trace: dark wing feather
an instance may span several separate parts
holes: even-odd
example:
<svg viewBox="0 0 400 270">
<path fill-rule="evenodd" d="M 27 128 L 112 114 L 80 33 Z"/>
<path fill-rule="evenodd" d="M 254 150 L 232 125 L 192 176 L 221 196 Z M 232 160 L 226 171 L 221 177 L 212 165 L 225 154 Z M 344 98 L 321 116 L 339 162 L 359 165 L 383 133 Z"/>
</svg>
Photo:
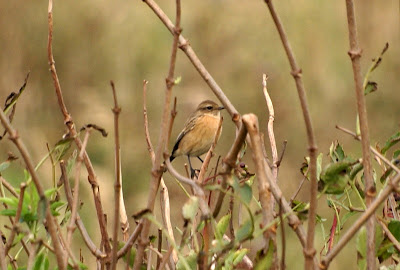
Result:
<svg viewBox="0 0 400 270">
<path fill-rule="evenodd" d="M 185 127 L 178 136 L 172 151 L 170 158 L 170 162 L 172 162 L 175 158 L 174 154 L 179 147 L 179 145 L 184 136 L 195 127 L 195 123 L 197 120 L 197 116 L 196 118 L 193 114 L 185 124 Z"/>
</svg>

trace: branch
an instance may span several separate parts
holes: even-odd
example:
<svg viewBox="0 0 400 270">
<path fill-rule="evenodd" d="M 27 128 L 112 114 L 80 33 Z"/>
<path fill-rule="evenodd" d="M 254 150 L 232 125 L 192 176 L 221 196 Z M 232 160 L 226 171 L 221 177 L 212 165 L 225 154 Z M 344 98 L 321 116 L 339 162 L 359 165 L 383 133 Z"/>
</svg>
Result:
<svg viewBox="0 0 400 270">
<path fill-rule="evenodd" d="M 375 212 L 382 202 L 384 202 L 391 193 L 395 190 L 400 181 L 400 174 L 397 174 L 379 194 L 378 196 L 370 205 L 365 211 L 353 224 L 346 232 L 339 241 L 327 255 L 322 259 L 321 264 L 321 269 L 327 269 L 330 263 L 333 259 L 343 248 L 352 237 L 356 235 L 357 232 L 361 227 Z"/>
<path fill-rule="evenodd" d="M 229 181 L 232 176 L 232 171 L 235 167 L 238 154 L 239 153 L 246 138 L 247 130 L 245 126 L 241 125 L 238 132 L 235 140 L 231 148 L 222 162 L 222 173 L 221 173 L 223 177 L 221 185 L 221 189 L 219 192 L 217 200 L 214 209 L 213 214 L 214 219 L 217 217 L 222 205 L 225 194 L 225 190 Z"/>
<path fill-rule="evenodd" d="M 76 219 L 76 224 L 79 230 L 86 245 L 94 256 L 99 259 L 105 258 L 107 255 L 103 253 L 103 252 L 99 250 L 91 239 L 78 213 Z M 72 210 L 73 198 L 67 175 L 67 172 L 65 163 L 63 160 L 60 162 L 61 174 L 61 181 L 62 181 L 64 185 L 64 189 L 68 204 Z"/>
<path fill-rule="evenodd" d="M 82 143 L 78 135 L 73 121 L 71 116 L 68 111 L 64 102 L 62 92 L 57 73 L 54 59 L 52 50 L 53 28 L 53 14 L 52 10 L 53 6 L 53 1 L 49 0 L 48 11 L 48 44 L 47 48 L 49 65 L 50 65 L 50 69 L 53 80 L 57 98 L 60 109 L 64 117 L 64 122 L 67 127 L 69 131 L 69 135 L 73 138 L 79 150 L 82 148 Z M 105 221 L 104 212 L 102 207 L 99 188 L 96 175 L 92 164 L 88 156 L 86 150 L 83 157 L 85 165 L 88 172 L 88 180 L 92 187 L 92 191 L 98 220 L 102 238 L 102 240 L 105 244 L 105 250 L 108 255 L 110 251 L 110 245 L 108 239 L 109 239 Z"/>
<path fill-rule="evenodd" d="M 357 104 L 357 109 L 360 122 L 361 137 L 365 183 L 366 204 L 369 206 L 375 197 L 376 191 L 372 174 L 371 160 L 369 146 L 370 148 L 370 144 L 368 122 L 363 85 L 360 60 L 361 56 L 361 49 L 359 48 L 357 34 L 356 21 L 353 0 L 346 0 L 347 19 L 348 23 L 350 50 L 348 53 L 352 62 L 353 72 Z M 375 254 L 375 220 L 372 216 L 367 224 L 367 269 L 376 269 Z"/>
<path fill-rule="evenodd" d="M 1 269 L 7 269 L 6 258 L 5 248 L 2 237 L 3 236 L 1 232 L 0 233 L 0 263 Z"/>
<path fill-rule="evenodd" d="M 174 75 L 177 51 L 179 36 L 181 31 L 180 27 L 181 9 L 180 0 L 176 0 L 176 22 L 173 31 L 174 36 L 172 46 L 169 71 L 166 80 L 166 87 L 164 105 L 159 137 L 157 148 L 155 154 L 155 159 L 152 168 L 152 178 L 150 184 L 150 189 L 147 203 L 147 207 L 151 212 L 154 208 L 155 200 L 163 171 L 160 166 L 163 152 L 167 149 L 168 128 L 172 90 L 174 83 Z M 147 219 L 143 219 L 143 228 L 141 234 L 141 240 L 138 247 L 136 255 L 133 269 L 138 270 L 142 262 L 144 255 L 144 251 L 148 241 L 148 236 L 150 229 L 151 222 Z"/>
<path fill-rule="evenodd" d="M 199 175 L 197 179 L 197 182 L 200 184 L 204 182 L 204 176 L 207 170 L 213 154 L 213 152 L 215 148 L 220 134 L 222 129 L 223 117 L 221 117 L 219 123 L 219 127 L 218 125 L 217 131 L 215 135 L 214 140 L 208 152 L 207 153 L 205 158 L 202 164 Z"/>
<path fill-rule="evenodd" d="M 262 227 L 264 227 L 271 223 L 274 219 L 273 214 L 273 210 L 271 202 L 271 197 L 269 183 L 277 180 L 273 175 L 267 175 L 265 166 L 266 164 L 262 151 L 261 140 L 258 123 L 258 119 L 256 115 L 252 114 L 246 114 L 242 116 L 243 122 L 248 132 L 252 143 L 252 147 L 253 153 L 252 152 L 253 161 L 255 165 L 256 169 L 256 173 L 258 182 L 259 198 L 261 205 L 263 218 Z M 274 238 L 274 231 L 272 227 L 264 231 L 265 245 L 266 249 L 269 245 L 270 239 Z M 268 176 L 271 177 L 268 180 Z"/>
<path fill-rule="evenodd" d="M 139 223 L 132 234 L 131 235 L 125 245 L 119 250 L 117 254 L 118 258 L 120 258 L 126 254 L 127 252 L 132 246 L 137 239 L 142 230 L 143 226 L 143 224 L 141 223 Z"/>
<path fill-rule="evenodd" d="M 272 0 L 265 0 L 277 29 L 290 64 L 291 68 L 291 73 L 294 78 L 300 102 L 307 133 L 308 145 L 308 150 L 310 158 L 310 164 L 309 168 L 311 185 L 310 190 L 310 199 L 309 220 L 307 234 L 307 243 L 304 250 L 305 260 L 305 269 L 312 269 L 313 259 L 315 257 L 316 251 L 314 247 L 314 241 L 317 203 L 317 190 L 318 186 L 317 179 L 317 148 L 316 141 L 312 125 L 307 98 L 303 83 L 301 76 L 302 71 L 298 66 L 282 23 L 273 5 Z"/>
<path fill-rule="evenodd" d="M 387 235 L 388 239 L 392 242 L 394 246 L 397 250 L 399 253 L 400 251 L 400 244 L 398 240 L 395 237 L 390 231 L 385 223 L 380 219 L 378 219 L 378 221 L 386 235 Z"/>
<path fill-rule="evenodd" d="M 240 115 L 217 83 L 201 62 L 191 47 L 188 41 L 181 35 L 179 35 L 179 47 L 187 56 L 201 76 L 211 89 L 223 105 L 232 118 L 232 119 L 238 128 L 241 124 L 240 118 L 241 119 Z M 175 27 L 173 23 L 159 6 L 152 0 L 143 0 L 153 11 L 159 18 L 172 34 L 175 36 Z"/>
<path fill-rule="evenodd" d="M 114 270 L 116 269 L 117 262 L 118 260 L 117 256 L 118 246 L 118 231 L 120 224 L 120 217 L 125 220 L 127 225 L 126 230 L 130 229 L 123 200 L 121 200 L 121 195 L 122 191 L 121 187 L 122 183 L 121 174 L 120 149 L 119 132 L 119 117 L 121 110 L 119 106 L 116 92 L 114 82 L 110 81 L 111 86 L 113 95 L 114 103 L 114 107 L 112 111 L 114 115 L 115 151 L 115 173 L 114 196 L 114 212 L 113 235 L 113 243 L 112 254 L 111 269 Z M 123 231 L 125 235 L 126 232 Z"/>
</svg>

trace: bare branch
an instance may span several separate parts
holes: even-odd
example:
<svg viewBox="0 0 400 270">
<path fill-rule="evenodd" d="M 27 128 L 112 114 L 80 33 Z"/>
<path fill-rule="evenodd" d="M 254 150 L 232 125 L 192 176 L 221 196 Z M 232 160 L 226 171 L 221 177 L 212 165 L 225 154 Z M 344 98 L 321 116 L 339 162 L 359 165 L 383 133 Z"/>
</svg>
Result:
<svg viewBox="0 0 400 270">
<path fill-rule="evenodd" d="M 98 249 L 91 239 L 78 213 L 76 219 L 76 224 L 79 230 L 86 245 L 94 256 L 99 259 L 104 258 L 108 256 Z M 64 161 L 60 161 L 61 175 L 61 179 L 64 185 L 64 188 L 67 200 L 70 208 L 72 209 L 73 199 L 68 179 L 67 174 L 66 166 Z"/>
<path fill-rule="evenodd" d="M 48 11 L 48 44 L 47 48 L 48 58 L 50 69 L 59 106 L 64 118 L 64 122 L 67 127 L 69 131 L 69 135 L 73 138 L 79 150 L 82 148 L 82 143 L 78 135 L 76 130 L 75 125 L 70 114 L 69 114 L 64 101 L 61 88 L 56 70 L 55 63 L 52 50 L 53 30 L 53 1 L 49 0 Z M 88 172 L 88 180 L 92 187 L 92 191 L 94 199 L 96 210 L 98 220 L 103 242 L 105 243 L 105 250 L 108 255 L 111 249 L 108 239 L 108 233 L 105 224 L 104 212 L 102 207 L 99 188 L 96 175 L 92 164 L 85 150 L 84 155 L 84 162 Z"/>
<path fill-rule="evenodd" d="M 309 220 L 307 234 L 307 244 L 304 250 L 305 262 L 305 269 L 312 269 L 313 262 L 316 252 L 314 246 L 315 224 L 317 204 L 317 185 L 317 146 L 308 105 L 307 98 L 302 79 L 301 74 L 302 73 L 301 69 L 297 64 L 294 54 L 289 42 L 288 38 L 281 21 L 277 13 L 271 0 L 265 0 L 276 27 L 279 34 L 291 67 L 291 73 L 294 78 L 300 102 L 307 133 L 308 145 L 308 150 L 310 158 L 310 166 L 309 164 L 311 186 L 310 189 L 310 199 Z"/>
<path fill-rule="evenodd" d="M 271 202 L 271 197 L 269 183 L 277 180 L 272 175 L 267 175 L 265 166 L 266 164 L 262 151 L 261 140 L 258 123 L 258 118 L 253 114 L 247 114 L 242 116 L 243 122 L 249 134 L 252 143 L 252 147 L 253 153 L 252 152 L 253 161 L 255 165 L 256 169 L 256 173 L 258 182 L 259 198 L 261 204 L 263 217 L 263 221 L 262 226 L 266 226 L 272 222 L 274 218 L 273 214 L 273 210 Z M 271 226 L 271 229 L 265 230 L 264 234 L 265 242 L 265 247 L 267 248 L 269 244 L 269 240 L 273 238 L 275 233 Z M 270 180 L 266 177 L 271 176 Z"/>
<path fill-rule="evenodd" d="M 390 231 L 385 223 L 379 218 L 378 217 L 378 221 L 388 238 L 394 245 L 398 252 L 400 252 L 400 244 L 398 240 L 395 237 Z"/>
<path fill-rule="evenodd" d="M 363 162 L 365 182 L 366 203 L 368 207 L 371 204 L 375 197 L 376 191 L 372 174 L 372 168 L 369 148 L 370 144 L 368 122 L 363 85 L 363 82 L 361 72 L 361 64 L 360 60 L 361 56 L 361 50 L 358 44 L 356 21 L 353 0 L 346 0 L 347 19 L 348 23 L 350 50 L 348 53 L 351 59 L 352 63 L 357 105 L 357 109 L 360 122 L 361 138 L 363 158 Z M 375 246 L 375 220 L 372 216 L 367 223 L 367 269 L 376 269 Z"/>
<path fill-rule="evenodd" d="M 155 200 L 161 178 L 163 171 L 160 166 L 163 152 L 167 149 L 168 128 L 172 90 L 174 83 L 174 75 L 179 36 L 181 31 L 180 27 L 181 9 L 180 0 L 176 0 L 176 22 L 173 28 L 173 34 L 174 36 L 172 46 L 169 71 L 166 80 L 166 87 L 162 118 L 158 143 L 155 155 L 155 159 L 152 168 L 152 178 L 150 184 L 150 189 L 147 204 L 147 209 L 152 210 L 154 209 Z M 142 262 L 144 255 L 144 250 L 147 245 L 151 222 L 147 219 L 143 219 L 143 228 L 141 234 L 141 240 L 138 247 L 136 255 L 133 269 L 138 270 Z"/>
<path fill-rule="evenodd" d="M 185 53 L 197 70 L 204 80 L 209 86 L 228 112 L 232 118 L 232 119 L 238 128 L 241 123 L 241 118 L 239 113 L 226 96 L 220 87 L 205 67 L 201 62 L 191 47 L 188 41 L 181 35 L 179 35 L 179 48 Z M 159 18 L 172 34 L 175 35 L 175 27 L 173 23 L 159 6 L 152 0 L 143 0 L 153 11 Z"/>
</svg>

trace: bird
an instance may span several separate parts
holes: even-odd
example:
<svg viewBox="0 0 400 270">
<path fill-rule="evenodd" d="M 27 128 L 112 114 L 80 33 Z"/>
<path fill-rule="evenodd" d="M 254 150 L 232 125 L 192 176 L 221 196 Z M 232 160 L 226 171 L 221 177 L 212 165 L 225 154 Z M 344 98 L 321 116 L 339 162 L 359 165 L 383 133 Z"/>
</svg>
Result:
<svg viewBox="0 0 400 270">
<path fill-rule="evenodd" d="M 217 142 L 221 134 L 222 126 L 218 134 L 217 133 L 221 118 L 221 111 L 225 108 L 210 100 L 205 100 L 199 104 L 197 108 L 190 116 L 186 122 L 183 129 L 178 136 L 174 145 L 170 158 L 169 157 L 171 163 L 176 157 L 183 155 L 187 155 L 191 173 L 191 178 L 193 178 L 195 171 L 192 167 L 190 157 L 197 157 L 202 162 L 204 161 L 199 157 L 208 151 L 213 143 L 216 136 Z"/>
</svg>

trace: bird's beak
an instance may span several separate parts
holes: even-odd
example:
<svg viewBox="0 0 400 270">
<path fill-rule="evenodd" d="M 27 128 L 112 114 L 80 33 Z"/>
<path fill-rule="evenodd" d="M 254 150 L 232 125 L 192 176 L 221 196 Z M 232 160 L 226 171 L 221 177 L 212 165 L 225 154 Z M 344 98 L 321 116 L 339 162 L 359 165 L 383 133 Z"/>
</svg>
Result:
<svg viewBox="0 0 400 270">
<path fill-rule="evenodd" d="M 225 107 L 222 106 L 218 107 L 218 110 L 223 110 L 224 108 Z"/>
</svg>

